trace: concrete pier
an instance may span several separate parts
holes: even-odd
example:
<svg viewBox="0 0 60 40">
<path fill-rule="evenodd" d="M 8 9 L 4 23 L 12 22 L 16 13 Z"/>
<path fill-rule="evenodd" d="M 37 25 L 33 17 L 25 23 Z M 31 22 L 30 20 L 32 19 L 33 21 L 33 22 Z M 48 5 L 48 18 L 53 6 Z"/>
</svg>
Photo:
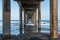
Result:
<svg viewBox="0 0 60 40">
<path fill-rule="evenodd" d="M 41 1 L 44 1 L 44 0 L 34 0 L 34 1 L 33 0 L 14 0 L 17 1 L 18 4 L 19 4 L 19 21 L 20 21 L 20 25 L 19 25 L 19 32 L 21 33 L 19 34 L 19 38 L 24 39 L 22 38 L 23 36 L 20 35 L 24 35 L 24 38 L 27 37 L 28 40 L 29 40 L 29 38 L 31 38 L 30 40 L 32 39 L 31 37 L 40 39 L 40 40 L 56 40 L 57 39 L 58 40 L 60 38 L 58 37 L 58 0 L 50 0 L 50 34 L 48 34 L 48 36 L 46 34 L 43 34 L 41 35 Z M 3 0 L 3 39 L 8 39 L 11 38 L 11 25 L 10 25 L 11 23 L 10 23 L 10 15 L 11 15 L 11 10 L 10 9 L 11 9 L 10 4 L 11 3 L 10 0 Z M 24 11 L 24 32 L 25 32 L 25 34 L 22 34 L 22 25 L 23 23 L 22 23 L 22 13 Z M 26 25 L 26 24 L 28 24 L 29 21 L 28 20 L 30 20 L 31 21 L 32 20 L 32 22 L 34 25 L 32 26 L 32 25 Z M 38 28 L 38 32 L 36 33 L 36 31 L 35 28 Z M 37 14 L 37 10 L 38 10 L 38 16 L 35 15 Z M 41 39 L 41 37 L 45 39 Z M 29 23 L 29 24 L 31 24 L 31 23 Z M 20 39 L 17 39 L 20 40 Z M 36 26 L 36 25 L 38 25 Z M 46 38 L 48 38 L 46 39 Z M 38 19 L 38 20 L 37 20 Z M 25 25 L 26 25 L 26 26 Z M 35 31 L 35 32 L 34 32 Z M 34 35 L 34 36 L 33 35 Z M 42 37 L 43 36 L 43 37 Z M 40 37 L 40 38 L 39 37 Z"/>
<path fill-rule="evenodd" d="M 20 14 L 19 12 L 20 16 L 20 18 L 19 16 L 20 20 L 20 34 L 22 34 L 22 12 L 23 10 L 21 2 L 19 0 L 18 5 L 19 3 L 19 8 Z"/>
<path fill-rule="evenodd" d="M 41 30 L 41 9 L 40 7 L 41 5 L 40 6 L 41 2 L 39 2 L 38 7 L 38 32 L 42 31 Z"/>
<path fill-rule="evenodd" d="M 51 38 L 57 39 L 58 37 L 58 0 L 50 0 L 50 32 Z"/>
<path fill-rule="evenodd" d="M 9 39 L 11 34 L 11 30 L 10 19 L 11 10 L 10 9 L 10 0 L 3 0 L 3 39 Z"/>
</svg>

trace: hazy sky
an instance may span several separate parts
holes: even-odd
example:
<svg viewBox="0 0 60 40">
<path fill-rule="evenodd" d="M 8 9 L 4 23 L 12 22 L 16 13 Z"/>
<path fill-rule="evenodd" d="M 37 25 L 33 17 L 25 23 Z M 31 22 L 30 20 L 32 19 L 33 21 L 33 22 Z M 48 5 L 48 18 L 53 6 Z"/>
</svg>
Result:
<svg viewBox="0 0 60 40">
<path fill-rule="evenodd" d="M 49 20 L 50 18 L 50 1 L 48 0 L 44 0 L 46 1 L 41 2 L 41 19 L 44 20 Z M 17 3 L 18 2 L 16 2 L 13 0 L 11 0 L 11 19 L 14 20 L 20 19 L 19 18 L 19 7 Z M 2 20 L 2 0 L 0 0 L 0 20 Z M 58 18 L 60 21 L 60 0 L 58 0 Z"/>
</svg>

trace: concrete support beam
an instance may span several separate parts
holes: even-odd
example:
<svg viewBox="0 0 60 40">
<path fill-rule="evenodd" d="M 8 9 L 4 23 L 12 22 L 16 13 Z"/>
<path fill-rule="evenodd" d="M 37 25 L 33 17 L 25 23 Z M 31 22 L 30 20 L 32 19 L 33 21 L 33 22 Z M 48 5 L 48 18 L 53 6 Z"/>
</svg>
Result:
<svg viewBox="0 0 60 40">
<path fill-rule="evenodd" d="M 36 10 L 34 13 L 34 22 L 35 26 L 34 24 L 35 28 L 35 32 L 37 32 L 37 28 L 36 19 Z"/>
<path fill-rule="evenodd" d="M 11 15 L 10 8 L 10 0 L 3 0 L 3 38 L 5 39 L 9 39 L 11 34 L 11 30 L 10 19 L 10 13 Z"/>
<path fill-rule="evenodd" d="M 34 12 L 33 18 L 33 22 L 35 25 L 35 14 Z"/>
<path fill-rule="evenodd" d="M 32 16 L 32 22 L 34 25 L 34 16 Z"/>
<path fill-rule="evenodd" d="M 35 13 L 33 11 L 32 21 L 34 25 L 35 23 Z"/>
<path fill-rule="evenodd" d="M 24 32 L 25 34 L 25 29 L 27 21 L 26 12 L 25 10 L 24 13 Z"/>
<path fill-rule="evenodd" d="M 31 20 L 32 22 L 32 18 L 31 16 Z"/>
<path fill-rule="evenodd" d="M 20 34 L 22 34 L 22 6 L 20 1 L 19 0 L 19 5 L 20 17 Z"/>
<path fill-rule="evenodd" d="M 38 9 L 38 32 L 42 31 L 41 30 L 41 7 L 40 9 L 41 5 L 40 6 L 41 2 L 39 2 Z"/>
<path fill-rule="evenodd" d="M 34 24 L 34 28 L 33 32 L 35 33 L 35 11 L 32 17 L 32 23 Z"/>
<path fill-rule="evenodd" d="M 24 18 L 25 24 L 29 23 L 27 21 L 27 11 L 25 10 L 24 16 L 25 20 Z"/>
<path fill-rule="evenodd" d="M 24 25 L 25 25 L 27 20 L 26 17 L 26 13 L 24 11 Z"/>
<path fill-rule="evenodd" d="M 38 34 L 38 8 L 36 8 L 36 29 L 37 27 L 36 31 Z"/>
<path fill-rule="evenodd" d="M 57 39 L 58 37 L 58 0 L 50 0 L 50 32 L 51 38 Z"/>
<path fill-rule="evenodd" d="M 36 13 L 34 11 L 34 24 L 36 24 Z"/>
<path fill-rule="evenodd" d="M 26 24 L 27 24 L 28 19 L 27 21 L 27 12 L 25 10 L 25 15 L 26 19 L 25 17 L 26 22 L 25 20 Z"/>
</svg>

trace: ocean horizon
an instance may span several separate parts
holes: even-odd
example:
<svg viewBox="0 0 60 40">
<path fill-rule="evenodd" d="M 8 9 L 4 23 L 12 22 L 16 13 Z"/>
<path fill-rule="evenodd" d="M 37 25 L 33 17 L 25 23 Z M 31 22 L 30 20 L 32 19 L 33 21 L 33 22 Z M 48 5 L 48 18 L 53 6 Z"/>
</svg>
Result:
<svg viewBox="0 0 60 40">
<path fill-rule="evenodd" d="M 12 35 L 16 35 L 20 34 L 19 31 L 19 20 L 11 20 L 11 33 Z M 44 33 L 50 33 L 50 20 L 41 20 L 41 32 Z M 3 32 L 3 20 L 0 20 L 0 34 L 4 33 Z M 60 34 L 60 20 L 58 20 L 58 34 Z M 24 32 L 24 25 L 23 26 L 23 34 Z M 22 23 L 24 24 L 24 22 Z"/>
</svg>

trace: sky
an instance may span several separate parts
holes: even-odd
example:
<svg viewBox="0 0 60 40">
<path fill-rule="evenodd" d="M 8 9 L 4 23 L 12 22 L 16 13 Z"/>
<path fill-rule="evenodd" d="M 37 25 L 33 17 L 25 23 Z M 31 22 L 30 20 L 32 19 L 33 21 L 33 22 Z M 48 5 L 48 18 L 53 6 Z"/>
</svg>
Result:
<svg viewBox="0 0 60 40">
<path fill-rule="evenodd" d="M 50 20 L 50 0 L 44 0 L 46 1 L 42 1 L 41 4 L 41 20 Z M 13 0 L 11 0 L 11 20 L 19 20 L 19 7 L 18 3 Z M 2 0 L 0 0 L 0 20 L 4 19 L 3 18 L 3 16 L 2 9 L 3 11 L 2 4 Z M 60 20 L 60 6 L 59 3 L 60 5 L 60 0 L 58 0 L 58 20 Z"/>
</svg>

